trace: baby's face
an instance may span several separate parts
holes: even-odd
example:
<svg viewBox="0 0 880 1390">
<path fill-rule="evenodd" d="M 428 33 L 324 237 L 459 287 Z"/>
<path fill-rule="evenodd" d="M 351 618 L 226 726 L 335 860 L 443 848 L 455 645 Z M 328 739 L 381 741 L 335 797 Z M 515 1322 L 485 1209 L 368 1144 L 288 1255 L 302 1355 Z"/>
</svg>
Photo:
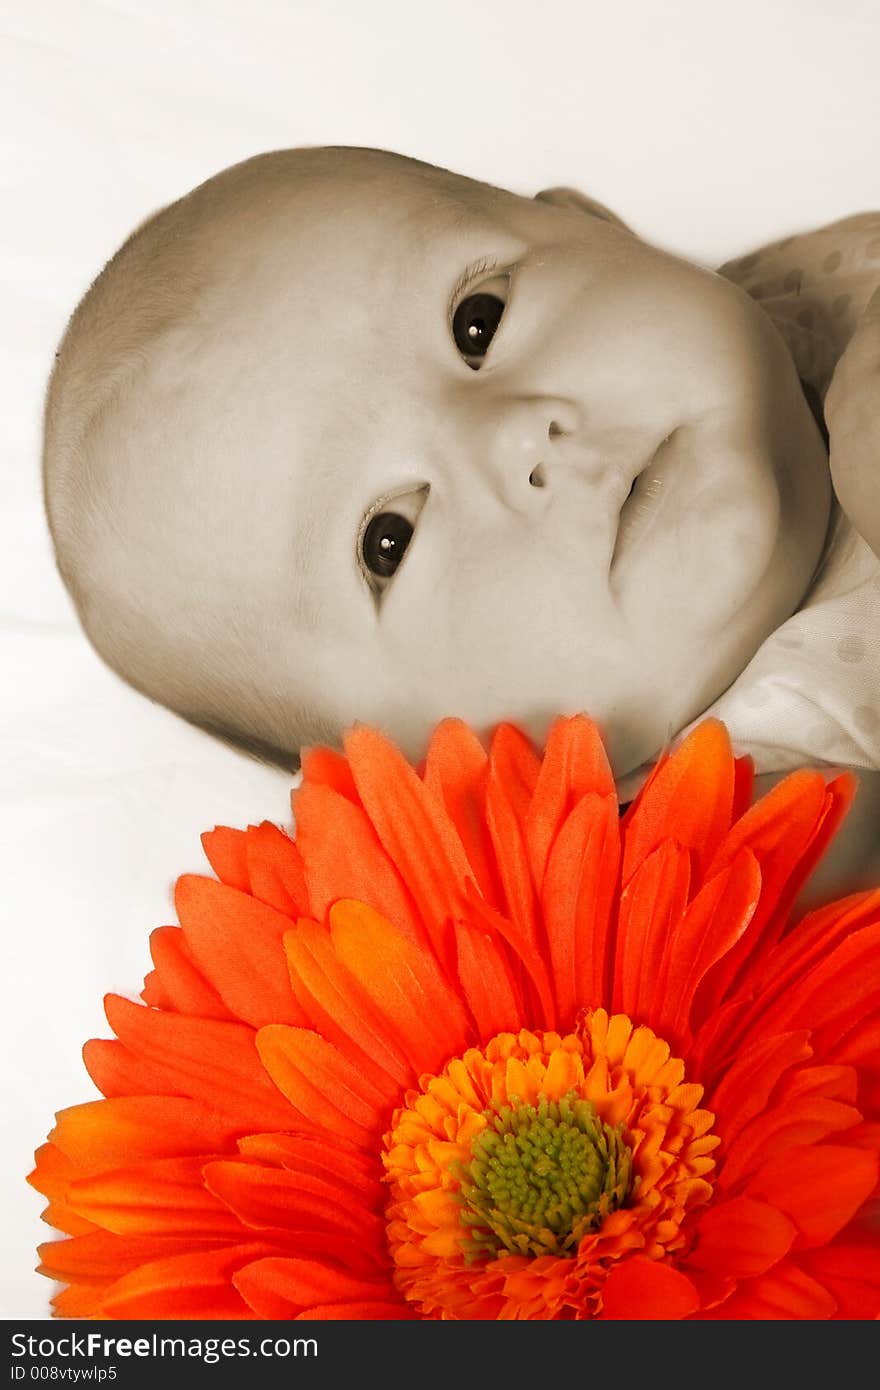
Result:
<svg viewBox="0 0 880 1390">
<path fill-rule="evenodd" d="M 231 219 L 223 235 L 226 271 L 208 334 L 194 353 L 193 421 L 187 425 L 186 484 L 171 476 L 180 531 L 191 513 L 188 561 L 199 590 L 246 634 L 257 691 L 297 691 L 344 727 L 355 719 L 378 723 L 415 754 L 438 718 L 457 714 L 480 728 L 509 717 L 540 736 L 558 712 L 586 709 L 603 726 L 618 775 L 636 766 L 710 703 L 742 669 L 763 639 L 798 605 L 815 567 L 827 527 L 829 492 L 825 455 L 786 349 L 761 310 L 724 279 L 663 253 L 606 220 L 378 156 Z M 283 742 L 283 728 L 255 732 Z"/>
</svg>

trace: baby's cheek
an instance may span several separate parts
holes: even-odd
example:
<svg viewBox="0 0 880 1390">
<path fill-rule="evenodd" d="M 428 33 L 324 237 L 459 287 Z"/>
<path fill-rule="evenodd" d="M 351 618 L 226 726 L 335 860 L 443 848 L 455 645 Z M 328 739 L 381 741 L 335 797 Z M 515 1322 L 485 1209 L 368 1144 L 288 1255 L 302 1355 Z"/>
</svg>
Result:
<svg viewBox="0 0 880 1390">
<path fill-rule="evenodd" d="M 725 617 L 725 600 L 733 607 L 738 605 L 745 588 L 751 587 L 749 581 L 762 574 L 773 548 L 773 513 L 746 506 L 741 491 L 731 484 L 713 497 L 705 513 L 695 506 L 682 517 L 682 549 L 689 543 L 703 588 L 703 602 L 710 604 L 716 619 Z"/>
<path fill-rule="evenodd" d="M 693 613 L 696 631 L 715 632 L 737 612 L 763 580 L 778 542 L 780 514 L 778 492 L 768 479 L 760 477 L 745 479 L 741 476 L 717 479 L 685 501 L 671 530 L 666 554 L 668 599 Z"/>
</svg>

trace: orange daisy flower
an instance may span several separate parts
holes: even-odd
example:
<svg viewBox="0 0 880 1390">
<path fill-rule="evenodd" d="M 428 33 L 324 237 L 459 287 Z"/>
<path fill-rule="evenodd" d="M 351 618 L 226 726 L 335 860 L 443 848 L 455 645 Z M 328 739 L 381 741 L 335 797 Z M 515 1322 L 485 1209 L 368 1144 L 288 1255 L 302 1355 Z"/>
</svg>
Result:
<svg viewBox="0 0 880 1390">
<path fill-rule="evenodd" d="M 59 1315 L 107 1318 L 866 1319 L 880 1315 L 880 1247 L 877 1218 L 880 1082 L 880 890 L 855 894 L 791 922 L 792 903 L 847 811 L 855 779 L 797 771 L 753 806 L 751 762 L 733 757 L 724 726 L 707 720 L 659 764 L 622 818 L 598 730 L 584 717 L 556 722 L 542 758 L 513 726 L 498 727 L 487 751 L 462 722 L 441 723 L 418 772 L 377 732 L 359 726 L 346 739 L 346 754 L 310 751 L 293 801 L 296 841 L 268 823 L 241 832 L 220 827 L 202 838 L 216 877 L 183 876 L 176 888 L 179 925 L 156 930 L 142 1004 L 110 996 L 106 1013 L 116 1039 L 88 1043 L 85 1062 L 104 1098 L 62 1111 L 29 1181 L 50 1199 L 45 1218 L 67 1236 L 41 1247 L 42 1271 L 65 1286 L 53 1301 Z"/>
</svg>

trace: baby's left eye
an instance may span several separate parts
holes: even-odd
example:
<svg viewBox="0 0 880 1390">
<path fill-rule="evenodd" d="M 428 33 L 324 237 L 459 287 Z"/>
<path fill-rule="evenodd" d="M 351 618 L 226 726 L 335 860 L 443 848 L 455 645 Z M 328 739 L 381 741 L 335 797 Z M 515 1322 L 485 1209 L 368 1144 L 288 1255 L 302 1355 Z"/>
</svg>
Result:
<svg viewBox="0 0 880 1390">
<path fill-rule="evenodd" d="M 485 358 L 505 310 L 509 279 L 506 275 L 494 277 L 474 291 L 467 293 L 455 309 L 452 319 L 452 335 L 456 346 L 468 366 L 477 371 Z"/>
<path fill-rule="evenodd" d="M 420 515 L 430 489 L 427 483 L 384 496 L 375 502 L 363 519 L 357 544 L 357 557 L 360 568 L 375 598 L 379 599 L 394 577 L 412 542 Z"/>
</svg>

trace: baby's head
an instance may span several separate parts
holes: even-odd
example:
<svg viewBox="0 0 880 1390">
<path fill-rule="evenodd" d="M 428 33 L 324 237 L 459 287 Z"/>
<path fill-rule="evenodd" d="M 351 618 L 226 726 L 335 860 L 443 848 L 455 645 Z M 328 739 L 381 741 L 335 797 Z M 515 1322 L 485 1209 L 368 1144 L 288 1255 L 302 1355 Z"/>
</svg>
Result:
<svg viewBox="0 0 880 1390">
<path fill-rule="evenodd" d="M 555 714 L 586 709 L 603 727 L 618 776 L 634 768 L 717 697 L 804 596 L 824 541 L 830 498 L 826 454 L 785 345 L 763 311 L 727 280 L 646 244 L 599 206 L 564 195 L 519 196 L 400 156 L 362 149 L 304 149 L 261 156 L 224 172 L 143 225 L 104 270 L 72 320 L 49 388 L 44 489 L 58 560 L 88 634 L 106 661 L 136 687 L 193 721 L 288 761 L 303 743 L 334 741 L 356 718 L 385 728 L 414 756 L 437 719 L 458 714 L 480 729 L 510 718 L 540 738 Z"/>
</svg>

